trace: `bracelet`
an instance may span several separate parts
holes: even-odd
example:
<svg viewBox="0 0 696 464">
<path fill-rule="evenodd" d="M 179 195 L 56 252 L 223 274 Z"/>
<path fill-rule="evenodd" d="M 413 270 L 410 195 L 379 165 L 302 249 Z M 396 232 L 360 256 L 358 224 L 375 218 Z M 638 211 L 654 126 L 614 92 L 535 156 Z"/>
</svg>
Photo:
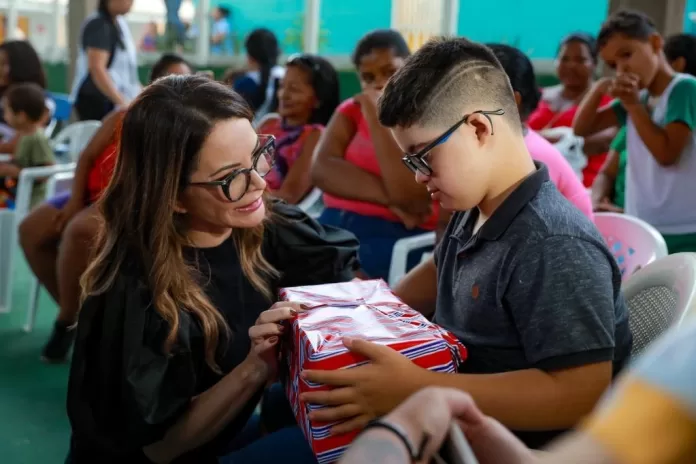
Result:
<svg viewBox="0 0 696 464">
<path fill-rule="evenodd" d="M 398 426 L 382 420 L 378 419 L 372 421 L 363 429 L 363 433 L 368 430 L 374 428 L 378 428 L 385 429 L 390 431 L 399 438 L 406 448 L 410 457 L 413 462 L 417 462 L 422 460 L 427 445 L 431 437 L 426 432 L 417 450 L 415 450 L 412 444 L 404 431 Z"/>
</svg>

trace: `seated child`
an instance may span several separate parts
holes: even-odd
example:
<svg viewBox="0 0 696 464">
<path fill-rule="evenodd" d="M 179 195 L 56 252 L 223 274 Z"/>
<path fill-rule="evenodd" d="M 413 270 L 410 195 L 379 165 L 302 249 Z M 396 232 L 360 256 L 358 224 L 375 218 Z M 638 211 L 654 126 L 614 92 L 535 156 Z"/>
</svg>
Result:
<svg viewBox="0 0 696 464">
<path fill-rule="evenodd" d="M 277 197 L 291 204 L 299 203 L 312 188 L 310 169 L 313 153 L 323 129 L 331 117 L 339 103 L 339 85 L 337 73 L 331 64 L 323 58 L 313 55 L 303 54 L 292 56 L 287 62 L 285 75 L 280 84 L 277 94 L 279 103 L 278 112 L 280 117 L 269 119 L 256 130 L 261 134 L 270 134 L 276 136 L 276 159 L 273 169 L 266 178 L 269 190 Z"/>
<path fill-rule="evenodd" d="M 303 371 L 304 380 L 343 388 L 303 394 L 306 402 L 330 406 L 310 412 L 310 419 L 341 422 L 331 430 L 336 434 L 364 426 L 369 420 L 386 414 L 412 393 L 427 386 L 452 387 L 469 393 L 483 411 L 516 432 L 529 445 L 538 448 L 563 431 L 576 425 L 594 406 L 629 357 L 632 341 L 618 266 L 593 223 L 579 209 L 564 199 L 550 180 L 548 168 L 530 158 L 515 95 L 504 68 L 489 48 L 462 38 L 431 41 L 419 49 L 389 81 L 380 100 L 379 122 L 390 129 L 405 155 L 404 162 L 442 207 L 456 211 L 433 258 L 412 270 L 394 290 L 402 300 L 456 335 L 468 349 L 469 356 L 457 375 L 426 371 L 390 348 L 355 339 L 343 341 L 348 348 L 373 362 L 350 369 L 334 371 Z"/>
<path fill-rule="evenodd" d="M 579 136 L 589 135 L 610 127 L 626 124 L 626 143 L 628 158 L 626 167 L 625 212 L 652 224 L 664 237 L 670 253 L 696 251 L 696 210 L 693 206 L 694 184 L 696 177 L 696 136 L 693 130 L 696 125 L 696 80 L 692 75 L 678 73 L 673 70 L 663 50 L 663 40 L 651 19 L 642 13 L 634 11 L 620 11 L 609 17 L 602 27 L 598 40 L 601 57 L 609 67 L 616 70 L 616 77 L 599 80 L 584 99 L 574 122 L 574 130 Z M 600 107 L 600 96 L 607 91 L 616 99 L 611 105 Z"/>
<path fill-rule="evenodd" d="M 45 105 L 45 97 L 43 89 L 36 84 L 24 83 L 12 86 L 6 93 L 2 101 L 5 119 L 17 133 L 18 141 L 11 161 L 0 163 L 0 207 L 7 208 L 13 208 L 16 194 L 17 180 L 22 169 L 27 168 L 53 165 L 55 161 L 54 153 L 45 134 L 43 125 L 47 109 Z M 45 180 L 36 180 L 31 195 L 30 206 L 34 207 L 45 198 Z"/>
</svg>

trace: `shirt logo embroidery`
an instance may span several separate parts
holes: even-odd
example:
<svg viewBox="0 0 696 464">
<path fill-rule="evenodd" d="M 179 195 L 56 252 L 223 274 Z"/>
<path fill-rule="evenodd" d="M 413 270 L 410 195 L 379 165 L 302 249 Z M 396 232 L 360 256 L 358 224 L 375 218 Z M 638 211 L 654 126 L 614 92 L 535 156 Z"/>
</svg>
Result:
<svg viewBox="0 0 696 464">
<path fill-rule="evenodd" d="M 479 288 L 478 284 L 474 284 L 472 287 L 471 292 L 473 299 L 478 299 L 480 291 Z"/>
</svg>

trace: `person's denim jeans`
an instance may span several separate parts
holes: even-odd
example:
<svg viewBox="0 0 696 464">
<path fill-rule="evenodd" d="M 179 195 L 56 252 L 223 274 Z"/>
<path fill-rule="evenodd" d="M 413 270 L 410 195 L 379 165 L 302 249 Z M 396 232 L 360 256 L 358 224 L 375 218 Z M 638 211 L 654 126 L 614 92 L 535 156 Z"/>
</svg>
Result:
<svg viewBox="0 0 696 464">
<path fill-rule="evenodd" d="M 407 229 L 403 224 L 376 217 L 361 215 L 353 212 L 331 208 L 326 208 L 317 220 L 322 224 L 338 227 L 352 232 L 358 239 L 360 243 L 359 255 L 362 270 L 371 278 L 388 280 L 393 248 L 397 240 L 429 232 L 423 229 Z M 429 249 L 422 249 L 410 253 L 408 257 L 408 269 L 415 267 L 420 261 L 424 252 Z"/>
<path fill-rule="evenodd" d="M 176 43 L 183 43 L 185 36 L 185 28 L 180 18 L 179 13 L 183 0 L 165 0 L 166 14 L 166 21 L 168 26 L 172 28 L 173 33 Z"/>
</svg>

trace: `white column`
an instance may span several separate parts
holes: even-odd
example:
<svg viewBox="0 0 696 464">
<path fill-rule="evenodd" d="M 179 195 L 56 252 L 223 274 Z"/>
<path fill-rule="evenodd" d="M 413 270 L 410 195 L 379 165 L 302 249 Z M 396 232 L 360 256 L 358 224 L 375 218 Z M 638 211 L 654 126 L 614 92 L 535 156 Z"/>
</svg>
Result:
<svg viewBox="0 0 696 464">
<path fill-rule="evenodd" d="M 397 28 L 399 20 L 399 11 L 398 2 L 401 0 L 391 0 L 391 19 L 390 28 L 394 29 Z"/>
<path fill-rule="evenodd" d="M 303 31 L 303 52 L 306 53 L 317 54 L 319 50 L 320 24 L 320 0 L 305 0 L 304 30 Z"/>
<path fill-rule="evenodd" d="M 53 6 L 52 10 L 53 14 L 53 21 L 52 21 L 48 32 L 51 38 L 53 45 L 50 47 L 51 51 L 51 56 L 53 60 L 57 60 L 61 49 L 59 37 L 61 24 L 65 23 L 65 18 L 64 14 L 65 12 L 61 6 L 61 0 L 53 0 Z"/>
<path fill-rule="evenodd" d="M 16 33 L 17 29 L 18 21 L 18 0 L 8 0 L 7 14 L 6 31 L 6 35 L 7 39 L 12 40 L 18 38 Z"/>
<path fill-rule="evenodd" d="M 196 12 L 197 25 L 198 29 L 198 37 L 196 45 L 196 60 L 198 65 L 207 65 L 209 61 L 210 51 L 210 24 L 211 20 L 210 16 L 211 12 L 211 4 L 210 0 L 198 0 Z"/>
<path fill-rule="evenodd" d="M 460 0 L 443 0 L 443 15 L 442 34 L 446 36 L 458 36 L 459 8 Z"/>
</svg>

